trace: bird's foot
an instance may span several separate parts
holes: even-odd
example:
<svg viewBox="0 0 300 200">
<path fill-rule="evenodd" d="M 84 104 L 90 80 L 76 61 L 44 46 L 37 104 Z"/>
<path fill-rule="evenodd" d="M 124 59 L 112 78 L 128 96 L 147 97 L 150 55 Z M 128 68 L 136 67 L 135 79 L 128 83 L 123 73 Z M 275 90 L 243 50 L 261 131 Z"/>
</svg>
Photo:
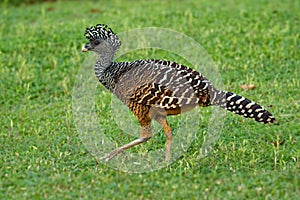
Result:
<svg viewBox="0 0 300 200">
<path fill-rule="evenodd" d="M 100 160 L 102 160 L 106 161 L 106 162 L 110 160 L 120 153 L 124 153 L 124 150 L 120 148 L 116 149 L 111 152 L 107 155 L 100 158 Z"/>
</svg>

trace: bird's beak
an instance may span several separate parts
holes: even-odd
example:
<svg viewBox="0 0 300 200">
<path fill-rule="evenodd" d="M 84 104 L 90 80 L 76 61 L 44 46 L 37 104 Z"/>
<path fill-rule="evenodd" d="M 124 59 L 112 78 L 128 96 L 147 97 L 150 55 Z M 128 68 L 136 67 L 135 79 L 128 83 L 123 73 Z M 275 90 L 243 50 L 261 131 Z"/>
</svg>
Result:
<svg viewBox="0 0 300 200">
<path fill-rule="evenodd" d="M 88 51 L 87 47 L 86 49 L 84 45 L 82 48 L 82 52 L 87 52 Z"/>
<path fill-rule="evenodd" d="M 86 52 L 90 50 L 92 48 L 90 43 L 85 44 L 82 48 L 82 52 Z"/>
</svg>

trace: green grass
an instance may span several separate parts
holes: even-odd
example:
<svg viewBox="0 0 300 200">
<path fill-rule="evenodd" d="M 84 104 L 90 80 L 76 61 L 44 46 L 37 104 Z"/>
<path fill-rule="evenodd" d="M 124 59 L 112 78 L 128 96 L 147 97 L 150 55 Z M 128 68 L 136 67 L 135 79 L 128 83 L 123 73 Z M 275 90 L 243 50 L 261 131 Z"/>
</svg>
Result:
<svg viewBox="0 0 300 200">
<path fill-rule="evenodd" d="M 0 125 L 0 199 L 183 199 L 295 199 L 299 198 L 300 162 L 300 79 L 299 75 L 300 57 L 300 28 L 299 1 L 231 1 L 173 1 L 101 1 L 44 3 L 15 7 L 5 4 L 1 4 L 0 23 L 0 104 L 1 108 Z M 109 24 L 116 33 L 143 27 L 155 27 L 170 28 L 187 35 L 201 44 L 212 58 L 218 67 L 223 79 L 225 89 L 248 97 L 268 108 L 278 119 L 278 125 L 267 126 L 227 113 L 220 137 L 210 154 L 202 159 L 198 158 L 199 152 L 208 117 L 203 117 L 198 136 L 180 159 L 168 166 L 153 172 L 138 174 L 133 174 L 117 171 L 104 164 L 100 163 L 90 154 L 77 133 L 72 110 L 72 92 L 80 67 L 87 55 L 80 52 L 82 44 L 86 42 L 83 33 L 86 27 L 99 23 Z M 134 60 L 147 57 L 158 58 L 177 58 L 162 51 L 149 50 L 134 52 L 124 56 L 120 59 Z M 104 111 L 104 115 L 110 115 L 105 106 L 110 97 L 105 94 L 97 100 L 96 110 Z M 118 129 L 114 122 L 104 121 L 106 131 L 111 127 L 111 134 L 118 140 Z M 145 146 L 154 148 L 164 146 L 164 136 L 159 136 Z M 238 85 L 253 83 L 257 89 L 248 91 L 240 89 Z M 274 143 L 284 141 L 280 146 Z"/>
</svg>

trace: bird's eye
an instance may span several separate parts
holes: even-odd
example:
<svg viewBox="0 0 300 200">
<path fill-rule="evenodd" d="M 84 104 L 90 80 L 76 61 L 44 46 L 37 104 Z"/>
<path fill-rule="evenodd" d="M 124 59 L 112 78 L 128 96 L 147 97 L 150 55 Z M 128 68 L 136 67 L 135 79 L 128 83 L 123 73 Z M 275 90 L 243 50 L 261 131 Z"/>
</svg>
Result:
<svg viewBox="0 0 300 200">
<path fill-rule="evenodd" d="M 96 45 L 100 44 L 100 40 L 95 40 L 94 43 Z"/>
</svg>

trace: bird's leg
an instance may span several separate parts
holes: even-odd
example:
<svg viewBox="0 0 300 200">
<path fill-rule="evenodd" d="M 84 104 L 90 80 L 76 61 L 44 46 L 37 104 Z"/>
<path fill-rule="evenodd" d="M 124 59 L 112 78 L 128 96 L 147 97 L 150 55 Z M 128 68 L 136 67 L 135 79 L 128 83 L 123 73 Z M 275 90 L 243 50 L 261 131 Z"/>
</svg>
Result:
<svg viewBox="0 0 300 200">
<path fill-rule="evenodd" d="M 142 143 L 145 142 L 151 138 L 152 136 L 150 124 L 142 128 L 142 132 L 140 136 L 141 137 L 137 139 L 118 148 L 114 150 L 107 155 L 101 158 L 102 159 L 106 161 L 108 161 L 117 155 L 125 150 Z"/>
<path fill-rule="evenodd" d="M 137 145 L 146 141 L 151 138 L 139 138 L 135 140 L 120 147 L 114 150 L 107 155 L 101 158 L 102 159 L 106 161 L 108 161 L 120 153 L 127 149 Z"/>
<path fill-rule="evenodd" d="M 166 155 L 165 159 L 167 162 L 170 161 L 171 150 L 172 138 L 172 130 L 165 116 L 156 116 L 155 119 L 162 127 L 164 131 L 166 138 Z"/>
</svg>

